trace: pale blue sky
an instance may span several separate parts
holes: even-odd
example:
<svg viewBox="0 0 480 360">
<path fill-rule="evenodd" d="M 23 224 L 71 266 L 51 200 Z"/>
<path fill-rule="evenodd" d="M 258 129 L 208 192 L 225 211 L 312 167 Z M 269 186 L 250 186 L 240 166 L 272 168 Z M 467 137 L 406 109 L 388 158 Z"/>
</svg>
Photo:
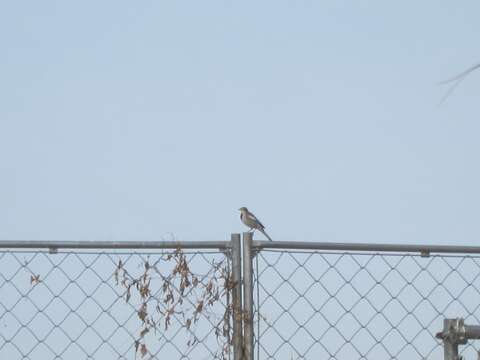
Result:
<svg viewBox="0 0 480 360">
<path fill-rule="evenodd" d="M 264 223 L 275 240 L 479 244 L 479 124 L 480 72 L 472 74 L 442 106 L 437 106 L 446 89 L 435 84 L 480 61 L 479 30 L 480 3 L 476 1 L 273 1 L 204 1 L 200 2 L 122 1 L 4 1 L 0 6 L 0 155 L 0 239 L 125 240 L 160 240 L 173 234 L 180 240 L 220 240 L 244 229 L 238 218 L 238 207 L 247 205 Z"/>
</svg>

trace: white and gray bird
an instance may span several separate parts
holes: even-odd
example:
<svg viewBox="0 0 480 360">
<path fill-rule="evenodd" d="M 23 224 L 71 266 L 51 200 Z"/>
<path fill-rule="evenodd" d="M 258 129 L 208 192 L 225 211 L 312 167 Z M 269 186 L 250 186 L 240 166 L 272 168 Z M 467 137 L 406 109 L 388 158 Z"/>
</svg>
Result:
<svg viewBox="0 0 480 360">
<path fill-rule="evenodd" d="M 269 235 L 264 231 L 265 227 L 258 219 L 258 218 L 245 207 L 242 207 L 239 209 L 240 213 L 240 218 L 243 223 L 248 227 L 250 228 L 250 231 L 258 230 L 264 234 L 268 239 L 269 241 L 273 241 L 272 240 Z"/>
</svg>

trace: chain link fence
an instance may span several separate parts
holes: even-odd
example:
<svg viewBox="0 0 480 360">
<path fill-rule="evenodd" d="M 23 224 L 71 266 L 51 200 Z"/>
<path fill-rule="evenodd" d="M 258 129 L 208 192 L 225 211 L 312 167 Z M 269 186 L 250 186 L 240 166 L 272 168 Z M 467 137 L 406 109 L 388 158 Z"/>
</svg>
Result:
<svg viewBox="0 0 480 360">
<path fill-rule="evenodd" d="M 459 343 L 465 359 L 476 359 L 478 345 L 473 341 L 464 346 L 465 338 L 476 339 L 480 329 L 480 284 L 480 247 L 465 247 L 273 242 L 253 241 L 251 233 L 245 233 L 242 246 L 239 234 L 232 234 L 232 241 L 183 243 L 101 243 L 97 242 L 67 243 L 0 242 L 0 359 L 46 359 L 231 359 L 235 360 L 296 359 L 374 360 L 395 359 L 443 359 L 442 341 L 434 336 L 443 329 L 441 338 L 451 345 L 452 360 Z"/>
<path fill-rule="evenodd" d="M 229 291 L 222 292 L 220 288 L 222 282 L 218 275 L 220 269 L 229 272 L 230 261 L 223 251 L 217 249 L 195 250 L 184 249 L 181 253 L 189 272 L 182 277 L 178 250 L 170 249 L 152 251 L 137 249 L 124 250 L 94 249 L 59 250 L 52 253 L 44 249 L 32 250 L 8 249 L 0 251 L 0 359 L 14 360 L 19 359 L 41 360 L 56 359 L 134 359 L 138 358 L 199 359 L 230 358 L 229 329 L 223 335 L 224 317 L 230 305 Z M 213 300 L 206 293 L 207 289 L 219 298 Z M 206 299 L 211 301 L 200 308 L 198 304 Z M 191 282 L 186 286 L 181 284 L 182 279 Z"/>
<path fill-rule="evenodd" d="M 401 253 L 355 252 L 349 251 L 287 250 L 265 249 L 258 252 L 254 259 L 255 271 L 254 295 L 255 299 L 256 354 L 258 359 L 367 359 L 371 360 L 398 359 L 443 359 L 442 341 L 434 337 L 443 328 L 443 318 L 463 317 L 469 323 L 480 324 L 480 257 L 476 255 L 443 254 L 439 255 Z M 466 359 L 477 359 L 475 343 L 471 343 L 461 350 Z"/>
</svg>

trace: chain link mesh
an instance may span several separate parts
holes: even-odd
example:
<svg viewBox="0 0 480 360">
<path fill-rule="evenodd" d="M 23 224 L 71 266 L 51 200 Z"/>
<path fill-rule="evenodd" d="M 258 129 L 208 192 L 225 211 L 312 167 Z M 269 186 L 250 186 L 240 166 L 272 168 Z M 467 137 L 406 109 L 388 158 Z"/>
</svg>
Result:
<svg viewBox="0 0 480 360">
<path fill-rule="evenodd" d="M 256 334 L 255 345 L 258 359 L 366 359 L 370 360 L 399 359 L 443 359 L 443 343 L 434 337 L 443 327 L 443 318 L 463 317 L 468 324 L 480 324 L 480 260 L 479 256 L 439 255 L 424 257 L 408 254 L 356 253 L 349 252 L 291 251 L 262 250 L 255 257 Z M 460 347 L 466 359 L 477 359 L 475 343 Z"/>
<path fill-rule="evenodd" d="M 401 254 L 310 251 L 262 250 L 255 256 L 255 346 L 257 359 L 416 359 L 443 359 L 442 343 L 434 337 L 443 327 L 443 319 L 462 317 L 468 324 L 480 324 L 480 255 L 434 255 L 427 257 L 411 254 Z M 172 269 L 172 263 L 161 261 L 168 252 L 122 252 L 66 251 L 53 254 L 43 251 L 2 250 L 0 254 L 0 359 L 136 359 L 142 357 L 135 345 L 143 328 L 139 316 L 140 295 L 135 293 L 126 302 L 126 288 L 117 283 L 115 273 L 120 261 L 131 276 L 141 276 L 146 262 L 156 265 L 168 274 Z M 230 304 L 229 297 L 221 297 L 218 302 L 199 314 L 199 321 L 189 328 L 185 327 L 185 316 L 180 313 L 173 313 L 171 325 L 166 331 L 162 324 L 141 339 L 149 346 L 144 358 L 195 359 L 211 359 L 220 357 L 222 339 L 218 338 L 218 324 Z M 203 286 L 207 286 L 217 263 L 231 264 L 225 254 L 217 251 L 197 251 L 185 253 L 187 262 Z M 195 288 L 190 288 L 184 298 L 187 307 L 194 308 L 200 295 Z M 151 278 L 151 299 L 162 298 L 161 279 Z M 476 359 L 475 341 L 461 348 L 465 359 Z"/>
<path fill-rule="evenodd" d="M 143 253 L 71 251 L 52 254 L 42 251 L 4 251 L 0 251 L 0 359 L 14 360 L 19 359 L 43 360 L 54 359 L 136 359 L 142 358 L 135 343 L 142 329 L 138 309 L 142 302 L 140 295 L 133 292 L 130 299 L 126 301 L 126 288 L 117 283 L 114 274 L 120 260 L 129 274 L 139 276 L 143 273 L 146 260 L 168 273 L 173 268 L 171 263 L 159 261 L 166 253 Z M 180 313 L 174 313 L 168 330 L 160 323 L 156 330 L 145 334 L 142 340 L 148 347 L 144 358 L 193 359 L 212 359 L 218 357 L 221 350 L 221 341 L 215 332 L 229 304 L 229 297 L 223 297 L 199 314 L 199 319 L 188 329 L 184 326 L 185 320 Z M 185 252 L 188 265 L 205 287 L 209 280 L 215 264 L 224 263 L 229 264 L 227 257 L 221 252 Z M 162 298 L 161 279 L 151 278 L 151 299 Z M 199 295 L 193 286 L 185 296 L 185 306 L 195 307 Z"/>
</svg>

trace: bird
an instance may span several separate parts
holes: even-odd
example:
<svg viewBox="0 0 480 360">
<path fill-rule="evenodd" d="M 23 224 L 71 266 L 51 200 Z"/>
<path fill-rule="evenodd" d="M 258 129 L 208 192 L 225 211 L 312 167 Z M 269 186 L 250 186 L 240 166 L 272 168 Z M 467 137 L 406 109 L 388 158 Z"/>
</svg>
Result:
<svg viewBox="0 0 480 360">
<path fill-rule="evenodd" d="M 240 213 L 240 218 L 243 223 L 248 227 L 250 228 L 250 231 L 258 230 L 264 234 L 268 239 L 269 241 L 273 241 L 269 235 L 264 231 L 265 227 L 258 219 L 258 218 L 245 207 L 242 207 L 239 209 Z"/>
</svg>

